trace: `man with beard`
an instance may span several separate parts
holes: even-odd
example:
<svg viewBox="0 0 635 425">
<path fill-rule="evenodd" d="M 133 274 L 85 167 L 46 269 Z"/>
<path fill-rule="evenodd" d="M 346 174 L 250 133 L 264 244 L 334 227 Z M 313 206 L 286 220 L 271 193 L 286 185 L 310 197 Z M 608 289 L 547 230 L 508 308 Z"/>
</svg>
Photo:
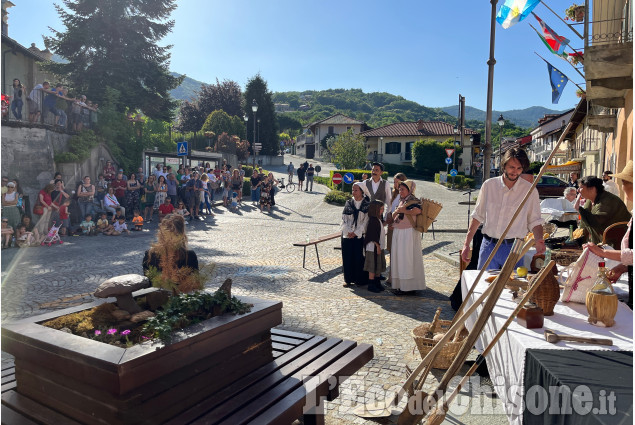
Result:
<svg viewBox="0 0 635 425">
<path fill-rule="evenodd" d="M 479 252 L 478 269 L 481 269 L 509 223 L 525 195 L 531 186 L 529 182 L 521 178 L 522 173 L 529 168 L 529 161 L 525 152 L 518 148 L 512 148 L 505 153 L 501 166 L 502 176 L 488 179 L 481 187 L 466 239 L 461 254 L 463 261 L 470 262 L 470 243 L 479 226 L 483 224 L 483 239 Z M 488 267 L 488 269 L 500 269 L 505 262 L 510 252 L 515 238 L 523 239 L 529 230 L 533 232 L 537 254 L 542 254 L 546 251 L 544 239 L 539 197 L 535 188 L 517 217 Z"/>
</svg>

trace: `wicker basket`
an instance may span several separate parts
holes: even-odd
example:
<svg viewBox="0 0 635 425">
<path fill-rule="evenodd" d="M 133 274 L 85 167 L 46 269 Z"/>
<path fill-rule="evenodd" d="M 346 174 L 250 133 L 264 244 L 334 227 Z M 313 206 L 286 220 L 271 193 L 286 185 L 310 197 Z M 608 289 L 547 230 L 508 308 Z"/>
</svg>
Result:
<svg viewBox="0 0 635 425">
<path fill-rule="evenodd" d="M 451 327 L 452 322 L 445 320 L 438 320 L 433 328 L 434 323 L 425 322 L 413 329 L 411 332 L 422 359 L 432 350 L 437 343 L 433 339 L 425 337 L 428 332 L 436 333 L 445 332 Z M 437 355 L 432 365 L 433 368 L 440 369 L 448 369 L 463 344 L 463 341 L 468 334 L 467 330 L 463 328 L 457 341 L 448 341 Z"/>
<path fill-rule="evenodd" d="M 422 215 L 427 219 L 424 226 L 426 233 L 429 226 L 433 223 L 443 207 L 442 204 L 426 198 L 421 198 Z"/>
<path fill-rule="evenodd" d="M 567 266 L 574 262 L 578 260 L 582 252 L 582 249 L 566 249 L 562 248 L 564 249 L 556 250 L 552 251 L 552 259 L 558 264 L 563 266 Z"/>
</svg>

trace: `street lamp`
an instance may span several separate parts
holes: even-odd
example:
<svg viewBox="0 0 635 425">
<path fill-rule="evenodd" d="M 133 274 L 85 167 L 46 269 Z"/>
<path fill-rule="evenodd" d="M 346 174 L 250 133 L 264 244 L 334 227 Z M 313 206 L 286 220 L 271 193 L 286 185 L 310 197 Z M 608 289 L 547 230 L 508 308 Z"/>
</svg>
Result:
<svg viewBox="0 0 635 425">
<path fill-rule="evenodd" d="M 382 155 L 383 139 L 385 138 L 381 137 L 379 138 L 380 140 L 379 151 L 379 155 L 377 160 L 380 162 L 382 162 Z"/>
<path fill-rule="evenodd" d="M 500 129 L 499 136 L 499 169 L 502 163 L 502 141 L 503 143 L 502 136 L 502 131 L 503 127 L 505 124 L 505 120 L 502 114 L 501 113 L 497 121 L 498 124 Z"/>
<path fill-rule="evenodd" d="M 246 131 L 246 139 L 248 142 L 248 117 L 246 113 L 243 118 L 244 118 Z M 255 167 L 255 154 L 254 157 L 252 161 L 254 165 L 254 169 Z"/>
<path fill-rule="evenodd" d="M 453 148 L 454 148 L 453 155 L 453 163 L 452 165 L 453 169 L 456 169 L 455 162 L 456 157 L 457 143 L 456 138 L 459 133 L 459 130 L 457 126 L 453 126 L 453 135 L 454 139 Z M 454 189 L 455 176 L 453 176 L 452 188 Z"/>
<path fill-rule="evenodd" d="M 253 99 L 251 107 L 254 115 L 254 119 L 253 123 L 254 127 L 253 133 L 254 145 L 254 169 L 255 167 L 255 157 L 258 151 L 256 145 L 256 114 L 258 109 L 258 105 L 255 99 Z"/>
</svg>

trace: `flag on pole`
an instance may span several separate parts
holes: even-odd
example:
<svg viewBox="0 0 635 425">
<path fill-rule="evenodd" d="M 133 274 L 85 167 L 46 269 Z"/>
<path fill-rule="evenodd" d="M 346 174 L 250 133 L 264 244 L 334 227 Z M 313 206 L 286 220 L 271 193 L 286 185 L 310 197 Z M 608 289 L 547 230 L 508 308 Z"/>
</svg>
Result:
<svg viewBox="0 0 635 425">
<path fill-rule="evenodd" d="M 563 36 L 560 36 L 554 31 L 545 23 L 534 13 L 532 12 L 533 15 L 540 25 L 542 30 L 543 34 L 537 33 L 550 51 L 555 54 L 566 58 L 566 54 L 564 52 L 565 47 L 569 44 L 570 40 L 569 40 Z"/>
<path fill-rule="evenodd" d="M 541 0 L 506 0 L 499 10 L 496 18 L 497 22 L 505 29 L 506 29 L 525 19 L 532 11 Z"/>
<path fill-rule="evenodd" d="M 564 74 L 547 62 L 548 66 L 548 70 L 552 89 L 552 103 L 557 104 L 566 85 L 568 81 L 568 79 Z"/>
</svg>

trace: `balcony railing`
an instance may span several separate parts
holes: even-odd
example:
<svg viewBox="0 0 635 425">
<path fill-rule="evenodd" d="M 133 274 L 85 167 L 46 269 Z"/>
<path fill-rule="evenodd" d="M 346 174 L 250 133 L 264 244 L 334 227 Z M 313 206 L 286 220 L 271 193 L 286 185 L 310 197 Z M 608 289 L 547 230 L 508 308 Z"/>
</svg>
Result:
<svg viewBox="0 0 635 425">
<path fill-rule="evenodd" d="M 30 88 L 23 89 L 22 100 L 13 98 L 14 89 L 11 85 L 3 87 L 2 93 L 6 94 L 8 105 L 2 107 L 2 121 L 10 121 L 44 125 L 72 132 L 94 127 L 98 119 L 98 112 L 94 108 L 82 105 L 74 99 L 60 97 L 38 90 L 29 101 Z"/>
<path fill-rule="evenodd" d="M 591 10 L 591 18 L 588 22 L 590 27 L 587 37 L 587 46 L 592 46 L 632 42 L 633 38 L 632 12 L 631 8 L 632 4 L 630 0 L 626 1 L 614 0 L 597 0 L 589 3 Z"/>
</svg>

